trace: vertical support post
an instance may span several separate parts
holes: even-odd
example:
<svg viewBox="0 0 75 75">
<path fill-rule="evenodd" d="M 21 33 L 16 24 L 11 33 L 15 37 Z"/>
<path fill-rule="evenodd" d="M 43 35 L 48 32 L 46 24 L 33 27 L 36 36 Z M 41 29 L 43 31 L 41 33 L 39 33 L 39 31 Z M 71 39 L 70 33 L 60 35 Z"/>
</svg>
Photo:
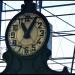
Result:
<svg viewBox="0 0 75 75">
<path fill-rule="evenodd" d="M 39 0 L 39 10 L 41 13 L 42 4 L 42 0 Z"/>
<path fill-rule="evenodd" d="M 71 75 L 72 73 L 74 63 L 75 53 L 75 47 L 74 45 L 74 50 L 72 62 L 71 69 Z"/>
<path fill-rule="evenodd" d="M 0 38 L 1 36 L 1 19 L 2 15 L 1 17 L 2 13 L 2 0 L 0 2 Z"/>
<path fill-rule="evenodd" d="M 51 52 L 51 54 L 49 58 L 52 58 L 52 32 L 53 28 L 51 24 L 50 25 L 50 34 L 49 41 L 47 45 L 48 48 Z"/>
<path fill-rule="evenodd" d="M 1 24 L 2 12 L 2 0 L 0 2 L 0 40 L 1 38 Z M 0 60 L 1 58 L 1 47 L 0 49 Z M 1 39 L 0 41 L 0 46 L 1 44 Z"/>
<path fill-rule="evenodd" d="M 38 4 L 37 0 L 36 1 L 36 11 L 38 7 Z"/>
</svg>

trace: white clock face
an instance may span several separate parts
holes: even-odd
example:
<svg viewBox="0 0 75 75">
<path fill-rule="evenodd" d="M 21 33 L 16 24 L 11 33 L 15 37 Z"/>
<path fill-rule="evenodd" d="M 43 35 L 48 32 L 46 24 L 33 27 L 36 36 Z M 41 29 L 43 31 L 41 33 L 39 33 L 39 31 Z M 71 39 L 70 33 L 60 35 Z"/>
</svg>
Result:
<svg viewBox="0 0 75 75">
<path fill-rule="evenodd" d="M 36 14 L 32 13 L 25 13 L 20 15 L 15 19 L 17 20 L 12 21 L 11 25 L 8 31 L 9 31 L 7 37 L 8 35 L 8 40 L 9 44 L 13 51 L 20 55 L 24 56 L 28 56 L 33 54 L 37 52 L 39 49 L 40 51 L 40 49 L 43 45 L 46 39 L 47 35 L 47 29 L 46 25 L 44 21 L 41 17 Z"/>
</svg>

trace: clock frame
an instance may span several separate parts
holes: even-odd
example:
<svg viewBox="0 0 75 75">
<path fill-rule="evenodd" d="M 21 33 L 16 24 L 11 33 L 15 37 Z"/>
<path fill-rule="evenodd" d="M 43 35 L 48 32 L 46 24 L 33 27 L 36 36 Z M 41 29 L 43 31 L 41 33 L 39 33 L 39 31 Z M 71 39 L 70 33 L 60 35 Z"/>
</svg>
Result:
<svg viewBox="0 0 75 75">
<path fill-rule="evenodd" d="M 5 39 L 8 50 L 9 51 L 14 54 L 18 56 L 19 56 L 26 57 L 24 56 L 28 57 L 35 56 L 39 54 L 41 51 L 42 53 L 42 51 L 46 46 L 47 48 L 48 39 L 49 41 L 50 30 L 50 26 L 48 25 L 50 25 L 44 15 L 37 11 L 26 11 L 22 12 L 19 12 L 16 16 L 15 15 L 9 23 L 7 27 L 5 35 Z M 40 17 L 43 22 L 44 20 L 43 24 L 44 22 L 45 33 L 46 31 L 45 36 L 46 37 L 42 36 L 43 37 L 44 37 L 43 41 L 45 41 L 43 43 L 37 52 L 35 52 L 32 54 L 25 56 L 27 55 L 21 55 L 14 52 L 10 46 L 8 38 L 10 37 L 8 37 L 9 31 L 9 30 L 12 24 L 18 17 L 18 16 L 26 14 L 26 13 L 30 13 L 35 14 Z M 16 30 L 17 27 L 14 26 L 14 30 Z M 11 34 L 14 35 L 14 33 Z M 37 26 L 37 25 L 36 24 L 36 26 Z M 12 37 L 13 39 L 13 36 Z M 14 42 L 15 42 L 15 41 L 14 40 Z"/>
</svg>

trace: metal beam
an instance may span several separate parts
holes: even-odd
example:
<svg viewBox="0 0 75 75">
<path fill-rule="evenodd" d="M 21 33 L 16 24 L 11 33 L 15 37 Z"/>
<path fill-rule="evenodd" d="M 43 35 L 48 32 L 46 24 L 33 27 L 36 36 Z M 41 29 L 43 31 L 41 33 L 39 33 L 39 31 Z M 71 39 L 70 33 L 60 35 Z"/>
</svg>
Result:
<svg viewBox="0 0 75 75">
<path fill-rule="evenodd" d="M 61 16 L 68 16 L 72 15 L 70 16 L 75 15 L 75 13 L 72 13 L 68 14 L 63 14 L 52 16 L 44 16 L 48 18 L 49 17 Z M 11 12 L 16 11 L 20 11 L 20 9 L 16 9 L 18 10 L 11 10 L 1 11 L 4 12 L 10 12 L 13 11 Z M 1 21 L 10 21 L 12 19 L 2 19 L 4 20 L 0 20 Z M 74 31 L 75 31 L 75 30 L 74 29 Z"/>
<path fill-rule="evenodd" d="M 66 21 L 57 16 L 51 12 L 47 10 L 42 7 L 44 10 L 56 17 L 65 23 L 74 28 L 75 28 L 75 26 L 74 26 Z"/>
<path fill-rule="evenodd" d="M 75 53 L 75 45 L 74 48 L 73 56 L 71 68 L 71 74 L 72 72 L 74 63 Z"/>
<path fill-rule="evenodd" d="M 75 3 L 71 3 L 69 4 L 65 4 L 57 5 L 47 6 L 43 6 L 43 8 L 49 8 L 58 7 L 69 6 L 75 5 Z"/>
<path fill-rule="evenodd" d="M 41 13 L 42 4 L 42 0 L 39 0 L 39 10 Z"/>
<path fill-rule="evenodd" d="M 61 62 L 60 64 L 71 64 L 73 62 Z M 56 64 L 56 63 L 52 62 L 54 63 L 47 63 L 50 64 Z M 74 61 L 74 63 L 75 63 L 75 62 Z M 58 64 L 60 63 L 57 63 Z"/>
<path fill-rule="evenodd" d="M 0 39 L 1 37 L 1 24 L 2 20 L 1 22 L 2 14 L 2 1 L 4 0 L 1 0 L 0 3 Z M 1 49 L 0 51 L 0 60 L 1 58 Z M 1 42 L 0 40 L 0 44 L 1 46 Z"/>
<path fill-rule="evenodd" d="M 1 35 L 1 24 L 2 12 L 2 0 L 0 2 L 0 37 Z"/>
<path fill-rule="evenodd" d="M 73 59 L 73 57 L 59 57 L 57 58 L 49 58 L 49 60 L 62 60 L 69 59 Z M 75 59 L 75 58 L 74 57 L 74 59 Z"/>
</svg>

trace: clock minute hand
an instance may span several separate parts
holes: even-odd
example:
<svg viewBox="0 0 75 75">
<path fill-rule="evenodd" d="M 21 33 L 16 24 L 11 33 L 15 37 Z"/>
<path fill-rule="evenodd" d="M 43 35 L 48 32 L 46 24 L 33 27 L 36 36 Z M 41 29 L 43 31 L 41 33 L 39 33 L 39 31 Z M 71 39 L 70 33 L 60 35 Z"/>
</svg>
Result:
<svg viewBox="0 0 75 75">
<path fill-rule="evenodd" d="M 24 37 L 27 38 L 31 37 L 30 36 L 30 32 L 31 32 L 36 21 L 37 17 L 36 16 L 30 25 L 27 31 L 26 32 Z"/>
</svg>

